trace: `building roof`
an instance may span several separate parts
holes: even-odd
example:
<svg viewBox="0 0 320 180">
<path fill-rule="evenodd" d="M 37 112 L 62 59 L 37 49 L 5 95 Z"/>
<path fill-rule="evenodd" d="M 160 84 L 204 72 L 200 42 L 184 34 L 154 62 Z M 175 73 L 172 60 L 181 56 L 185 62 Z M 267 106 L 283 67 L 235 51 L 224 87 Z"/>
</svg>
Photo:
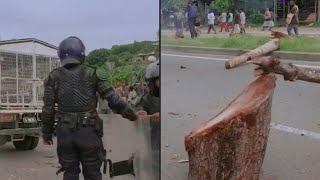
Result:
<svg viewBox="0 0 320 180">
<path fill-rule="evenodd" d="M 28 38 L 24 39 L 15 39 L 0 41 L 0 46 L 2 45 L 11 44 L 22 43 L 31 42 L 35 42 L 50 48 L 57 50 L 58 48 L 58 47 L 46 42 L 39 40 L 35 38 Z"/>
</svg>

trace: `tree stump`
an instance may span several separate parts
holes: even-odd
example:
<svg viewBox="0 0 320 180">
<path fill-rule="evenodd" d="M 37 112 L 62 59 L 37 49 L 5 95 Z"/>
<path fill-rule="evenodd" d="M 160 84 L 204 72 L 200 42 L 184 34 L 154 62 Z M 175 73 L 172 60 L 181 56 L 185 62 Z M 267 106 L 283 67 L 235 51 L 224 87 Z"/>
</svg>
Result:
<svg viewBox="0 0 320 180">
<path fill-rule="evenodd" d="M 218 115 L 210 120 L 206 123 L 193 131 L 185 137 L 185 145 L 189 158 L 189 180 L 258 180 L 266 149 L 270 127 L 272 99 L 273 93 L 275 86 L 275 74 L 268 74 L 258 78 L 252 83 Z"/>
<path fill-rule="evenodd" d="M 244 54 L 236 57 L 228 61 L 226 61 L 225 66 L 226 69 L 230 69 L 238 66 L 248 61 L 253 59 L 264 55 L 279 49 L 280 45 L 280 39 L 272 39 L 272 40 L 265 44 L 259 47 Z"/>
</svg>

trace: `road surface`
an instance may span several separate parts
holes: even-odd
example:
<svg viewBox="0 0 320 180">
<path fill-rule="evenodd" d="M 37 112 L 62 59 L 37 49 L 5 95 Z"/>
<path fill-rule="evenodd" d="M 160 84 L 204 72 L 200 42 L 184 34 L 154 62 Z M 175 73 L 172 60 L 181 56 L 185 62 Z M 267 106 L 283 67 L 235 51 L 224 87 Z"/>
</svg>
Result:
<svg viewBox="0 0 320 180">
<path fill-rule="evenodd" d="M 188 169 L 188 163 L 178 163 L 179 160 L 188 159 L 184 146 L 184 138 L 189 132 L 220 112 L 254 79 L 253 74 L 253 65 L 247 65 L 231 70 L 225 70 L 224 66 L 225 60 L 230 59 L 230 56 L 191 54 L 172 52 L 162 52 L 161 66 L 162 104 L 161 108 L 162 134 L 162 179 L 169 180 L 183 180 L 187 179 Z M 319 152 L 320 146 L 320 92 L 319 94 L 320 84 L 316 84 L 304 82 L 285 82 L 281 76 L 278 76 L 277 83 L 273 99 L 272 116 L 272 123 L 273 127 L 271 129 L 262 171 L 262 176 L 282 180 L 320 180 L 320 156 Z M 320 63 L 294 62 L 303 66 L 320 68 Z M 186 67 L 185 69 L 180 69 L 180 65 Z"/>
<path fill-rule="evenodd" d="M 52 146 L 43 145 L 42 140 L 34 151 L 16 151 L 12 143 L 8 143 L 3 146 L 0 146 L 0 180 L 62 180 L 62 173 L 58 175 L 55 174 L 59 167 L 56 151 L 56 140 Z M 137 124 L 128 120 L 122 118 L 118 115 L 101 115 L 104 121 L 104 135 L 103 140 L 108 154 L 108 158 L 115 162 L 129 159 L 132 153 L 143 152 L 141 157 L 147 157 L 145 139 L 141 134 L 137 133 Z M 140 169 L 144 179 L 152 179 L 148 173 L 150 172 L 149 165 L 142 163 L 142 165 Z M 126 175 L 113 178 L 115 180 L 134 180 L 135 178 L 130 175 Z M 108 174 L 103 175 L 103 179 L 110 179 Z M 83 180 L 82 174 L 79 179 Z"/>
</svg>

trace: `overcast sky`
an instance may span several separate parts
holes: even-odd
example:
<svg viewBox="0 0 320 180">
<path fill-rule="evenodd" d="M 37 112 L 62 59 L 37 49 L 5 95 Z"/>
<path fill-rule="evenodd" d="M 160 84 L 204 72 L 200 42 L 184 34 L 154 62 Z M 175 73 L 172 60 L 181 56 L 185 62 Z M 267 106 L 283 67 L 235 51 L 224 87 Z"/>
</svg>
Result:
<svg viewBox="0 0 320 180">
<path fill-rule="evenodd" d="M 110 48 L 114 45 L 131 43 L 135 40 L 139 41 L 148 40 L 156 41 L 159 23 L 159 0 L 67 0 L 2 0 L 0 14 L 0 30 L 1 40 L 27 38 L 36 38 L 47 42 L 57 46 L 64 38 L 73 35 L 78 36 L 85 44 L 88 52 L 97 48 Z"/>
</svg>

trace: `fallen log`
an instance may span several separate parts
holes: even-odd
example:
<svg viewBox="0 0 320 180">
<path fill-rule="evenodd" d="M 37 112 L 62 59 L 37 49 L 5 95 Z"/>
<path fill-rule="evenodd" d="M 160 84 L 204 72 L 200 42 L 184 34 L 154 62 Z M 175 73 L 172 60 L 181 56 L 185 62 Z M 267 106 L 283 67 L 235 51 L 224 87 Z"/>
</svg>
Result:
<svg viewBox="0 0 320 180">
<path fill-rule="evenodd" d="M 270 74 L 259 77 L 252 83 L 216 117 L 211 119 L 206 123 L 193 131 L 185 137 L 185 148 L 188 153 L 189 165 L 189 180 L 258 180 L 265 153 L 270 127 L 272 98 L 275 85 L 275 75 Z"/>
<path fill-rule="evenodd" d="M 250 62 L 259 66 L 259 67 L 254 69 L 255 76 L 259 76 L 264 74 L 273 73 L 283 75 L 284 79 L 284 80 L 293 81 L 300 80 L 315 83 L 320 83 L 320 70 L 314 69 L 297 67 L 291 63 L 287 63 L 281 62 L 279 57 L 264 56 L 253 60 Z"/>
<path fill-rule="evenodd" d="M 271 52 L 279 49 L 280 45 L 280 39 L 272 39 L 272 40 L 265 44 L 259 47 L 244 54 L 236 57 L 228 61 L 226 61 L 225 66 L 226 69 L 230 69 L 235 67 L 239 65 L 255 58 L 258 57 L 262 56 Z"/>
<path fill-rule="evenodd" d="M 291 37 L 281 32 L 276 31 L 272 31 L 271 29 L 271 38 L 274 39 L 286 38 Z"/>
</svg>

